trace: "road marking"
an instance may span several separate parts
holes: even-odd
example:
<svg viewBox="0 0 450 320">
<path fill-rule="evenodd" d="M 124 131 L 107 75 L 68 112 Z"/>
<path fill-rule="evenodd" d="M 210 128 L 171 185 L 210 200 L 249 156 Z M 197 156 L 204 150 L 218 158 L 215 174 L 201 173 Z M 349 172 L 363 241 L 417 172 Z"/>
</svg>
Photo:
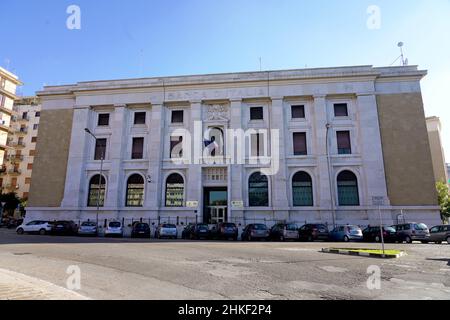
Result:
<svg viewBox="0 0 450 320">
<path fill-rule="evenodd" d="M 8 270 L 0 269 L 0 300 L 42 300 L 40 299 L 49 300 L 87 300 L 88 298 L 78 293 L 56 285 L 52 283 L 33 277 Z"/>
<path fill-rule="evenodd" d="M 333 273 L 343 273 L 348 271 L 348 269 L 342 268 L 331 266 L 326 266 L 322 267 L 318 267 L 321 269 L 328 272 Z"/>
</svg>

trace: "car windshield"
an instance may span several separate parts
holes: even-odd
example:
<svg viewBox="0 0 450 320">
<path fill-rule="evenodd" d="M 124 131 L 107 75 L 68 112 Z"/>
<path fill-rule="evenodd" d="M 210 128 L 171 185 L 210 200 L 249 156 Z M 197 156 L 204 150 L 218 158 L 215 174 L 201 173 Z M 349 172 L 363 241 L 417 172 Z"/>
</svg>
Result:
<svg viewBox="0 0 450 320">
<path fill-rule="evenodd" d="M 135 226 L 135 227 L 140 229 L 144 229 L 150 226 L 147 225 L 149 224 L 142 223 L 140 223 Z"/>
<path fill-rule="evenodd" d="M 110 228 L 119 228 L 121 227 L 121 223 L 119 222 L 110 222 L 109 225 Z"/>
<path fill-rule="evenodd" d="M 428 228 L 425 224 L 421 223 L 417 224 L 415 226 L 416 231 L 417 230 L 427 230 Z"/>
<path fill-rule="evenodd" d="M 197 225 L 197 228 L 200 229 L 209 229 L 208 226 L 209 225 L 204 224 L 201 224 Z"/>
<path fill-rule="evenodd" d="M 80 225 L 83 227 L 95 227 L 96 225 L 96 223 L 94 222 L 84 222 Z"/>
<path fill-rule="evenodd" d="M 347 226 L 348 230 L 351 231 L 357 231 L 361 229 L 357 226 Z"/>
<path fill-rule="evenodd" d="M 294 224 L 288 224 L 286 227 L 287 230 L 292 231 L 296 231 L 298 228 L 298 226 Z"/>
<path fill-rule="evenodd" d="M 221 225 L 223 226 L 221 227 L 228 228 L 235 228 L 235 224 L 231 223 L 225 223 Z"/>
<path fill-rule="evenodd" d="M 168 228 L 172 229 L 176 228 L 176 226 L 172 224 L 166 224 L 162 225 L 162 228 Z"/>
<path fill-rule="evenodd" d="M 259 224 L 257 224 L 253 226 L 253 229 L 258 230 L 267 230 L 267 226 L 265 225 Z"/>
<path fill-rule="evenodd" d="M 396 230 L 392 227 L 385 227 L 384 230 L 390 232 L 396 232 Z"/>
</svg>

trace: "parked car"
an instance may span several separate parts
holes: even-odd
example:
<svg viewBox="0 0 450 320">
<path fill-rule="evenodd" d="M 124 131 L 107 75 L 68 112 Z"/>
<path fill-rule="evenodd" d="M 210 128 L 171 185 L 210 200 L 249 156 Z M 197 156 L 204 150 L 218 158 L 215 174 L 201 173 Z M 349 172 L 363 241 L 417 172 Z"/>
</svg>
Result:
<svg viewBox="0 0 450 320">
<path fill-rule="evenodd" d="M 123 227 L 121 222 L 116 221 L 113 221 L 109 222 L 105 230 L 105 237 L 123 237 Z"/>
<path fill-rule="evenodd" d="M 238 239 L 238 229 L 235 223 L 227 223 L 223 222 L 225 223 L 218 223 L 213 230 L 210 231 L 210 238 L 215 239 L 219 239 L 226 240 L 231 239 L 235 241 Z"/>
<path fill-rule="evenodd" d="M 73 221 L 56 221 L 51 223 L 52 228 L 51 229 L 50 233 L 53 235 L 73 235 L 77 234 L 78 227 L 77 226 Z"/>
<path fill-rule="evenodd" d="M 299 238 L 299 234 L 298 227 L 296 224 L 288 223 L 281 223 L 273 226 L 270 230 L 270 239 L 273 240 L 285 241 L 288 240 L 298 240 Z"/>
<path fill-rule="evenodd" d="M 376 242 L 378 243 L 382 241 L 381 235 L 380 228 L 379 226 L 370 226 L 363 230 L 363 241 L 368 242 Z M 396 231 L 393 227 L 383 227 L 383 237 L 385 242 L 390 243 L 388 242 L 394 243 L 400 241 Z"/>
<path fill-rule="evenodd" d="M 400 242 L 404 241 L 408 243 L 412 243 L 414 241 L 420 241 L 423 243 L 428 243 L 430 240 L 430 233 L 428 228 L 425 224 L 421 223 L 416 223 L 415 222 L 411 223 L 401 224 L 393 226 L 397 233 Z"/>
<path fill-rule="evenodd" d="M 147 223 L 137 223 L 133 225 L 131 236 L 133 238 L 150 238 L 151 236 L 150 225 Z"/>
<path fill-rule="evenodd" d="M 44 235 L 51 232 L 52 228 L 52 225 L 47 221 L 32 221 L 25 224 L 23 224 L 19 225 L 16 229 L 17 234 L 32 233 L 39 233 L 40 235 Z"/>
<path fill-rule="evenodd" d="M 353 225 L 346 225 L 344 226 L 338 226 L 330 232 L 329 237 L 330 240 L 339 242 L 342 241 L 346 242 L 353 241 L 359 241 L 363 240 L 363 235 L 362 230 L 359 226 Z"/>
<path fill-rule="evenodd" d="M 198 223 L 200 224 L 193 224 L 189 225 L 183 230 L 183 234 L 182 235 L 183 239 L 197 240 L 202 239 L 208 239 L 210 236 L 210 232 L 208 224 Z"/>
<path fill-rule="evenodd" d="M 323 224 L 306 224 L 299 229 L 299 239 L 303 241 L 309 241 L 322 240 L 327 241 L 329 238 L 329 231 L 327 226 Z"/>
<path fill-rule="evenodd" d="M 262 240 L 268 240 L 270 237 L 270 231 L 266 225 L 262 224 L 248 224 L 244 229 L 242 233 L 241 238 L 243 241 Z"/>
<path fill-rule="evenodd" d="M 83 221 L 78 229 L 78 235 L 81 236 L 97 236 L 98 234 L 98 230 L 96 222 L 85 221 L 84 223 Z"/>
<path fill-rule="evenodd" d="M 431 228 L 430 231 L 430 237 L 429 241 L 432 242 L 439 244 L 445 241 L 449 244 L 450 244 L 450 225 L 439 225 L 441 226 L 436 226 Z"/>
<path fill-rule="evenodd" d="M 166 238 L 173 239 L 177 239 L 178 235 L 178 233 L 176 225 L 170 224 L 162 224 L 158 226 L 155 232 L 155 238 L 159 239 Z"/>
</svg>

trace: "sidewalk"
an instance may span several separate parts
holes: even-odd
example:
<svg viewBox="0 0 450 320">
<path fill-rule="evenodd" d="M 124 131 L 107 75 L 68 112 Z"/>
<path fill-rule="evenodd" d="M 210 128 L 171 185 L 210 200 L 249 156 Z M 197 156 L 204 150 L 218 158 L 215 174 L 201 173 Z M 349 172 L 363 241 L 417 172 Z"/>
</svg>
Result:
<svg viewBox="0 0 450 320">
<path fill-rule="evenodd" d="M 57 286 L 51 283 L 4 269 L 0 269 L 0 300 L 86 300 L 87 298 L 77 293 L 62 287 Z"/>
</svg>

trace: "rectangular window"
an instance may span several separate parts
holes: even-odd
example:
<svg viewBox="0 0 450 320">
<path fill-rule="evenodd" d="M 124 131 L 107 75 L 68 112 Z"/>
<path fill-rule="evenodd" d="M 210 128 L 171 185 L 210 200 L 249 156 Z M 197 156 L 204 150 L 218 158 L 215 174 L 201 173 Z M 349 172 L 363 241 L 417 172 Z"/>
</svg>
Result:
<svg viewBox="0 0 450 320">
<path fill-rule="evenodd" d="M 172 111 L 172 115 L 171 122 L 174 123 L 183 123 L 184 121 L 184 111 L 182 110 L 174 110 Z"/>
<path fill-rule="evenodd" d="M 98 126 L 109 126 L 109 122 L 110 114 L 99 114 L 98 117 Z"/>
<path fill-rule="evenodd" d="M 133 138 L 132 147 L 132 159 L 143 159 L 144 145 L 144 138 L 140 137 L 141 138 Z"/>
<path fill-rule="evenodd" d="M 303 105 L 294 105 L 290 107 L 292 108 L 291 109 L 292 119 L 304 119 L 305 117 L 305 106 Z"/>
<path fill-rule="evenodd" d="M 0 87 L 3 89 L 5 89 L 6 83 L 6 79 L 0 78 Z"/>
<path fill-rule="evenodd" d="M 31 141 L 32 143 L 36 143 L 37 141 L 37 137 L 32 137 Z"/>
<path fill-rule="evenodd" d="M 256 134 L 252 134 L 251 137 L 251 156 L 254 157 L 258 157 L 263 156 L 265 155 L 264 144 L 264 134 L 260 133 Z"/>
<path fill-rule="evenodd" d="M 337 137 L 338 154 L 351 154 L 352 152 L 351 147 L 350 132 L 348 131 L 339 131 L 336 133 Z"/>
<path fill-rule="evenodd" d="M 0 106 L 3 107 L 4 107 L 6 98 L 4 97 L 6 96 L 0 95 Z"/>
<path fill-rule="evenodd" d="M 39 124 L 34 124 L 33 126 L 33 130 L 38 130 L 39 126 Z"/>
<path fill-rule="evenodd" d="M 29 152 L 29 156 L 35 156 L 36 154 L 36 150 L 30 150 Z"/>
<path fill-rule="evenodd" d="M 182 151 L 183 144 L 183 137 L 181 136 L 171 136 L 170 141 L 170 158 L 173 159 L 182 158 L 183 156 L 183 149 Z"/>
<path fill-rule="evenodd" d="M 31 178 L 26 178 L 25 181 L 26 186 L 27 185 L 31 184 Z"/>
<path fill-rule="evenodd" d="M 30 162 L 27 166 L 27 170 L 32 170 L 33 168 L 33 164 L 31 163 Z"/>
<path fill-rule="evenodd" d="M 307 148 L 306 133 L 301 133 L 295 132 L 297 133 L 293 133 L 293 139 L 294 155 L 297 156 L 302 156 L 307 155 Z"/>
<path fill-rule="evenodd" d="M 28 117 L 28 113 L 27 112 L 23 112 L 22 117 L 22 119 L 26 120 Z"/>
<path fill-rule="evenodd" d="M 264 114 L 263 109 L 264 111 L 263 107 L 251 107 L 250 110 L 250 120 L 263 120 L 264 118 Z"/>
<path fill-rule="evenodd" d="M 137 125 L 142 125 L 146 123 L 146 112 L 136 112 L 134 115 L 134 124 Z"/>
<path fill-rule="evenodd" d="M 96 142 L 95 149 L 94 160 L 101 160 L 103 157 L 103 161 L 105 159 L 106 149 L 107 139 L 103 138 L 101 139 L 97 139 Z"/>
<path fill-rule="evenodd" d="M 35 117 L 40 117 L 40 112 L 38 111 L 35 112 Z"/>
<path fill-rule="evenodd" d="M 345 103 L 340 103 L 338 104 L 334 104 L 334 111 L 335 117 L 348 117 L 348 105 Z"/>
</svg>

